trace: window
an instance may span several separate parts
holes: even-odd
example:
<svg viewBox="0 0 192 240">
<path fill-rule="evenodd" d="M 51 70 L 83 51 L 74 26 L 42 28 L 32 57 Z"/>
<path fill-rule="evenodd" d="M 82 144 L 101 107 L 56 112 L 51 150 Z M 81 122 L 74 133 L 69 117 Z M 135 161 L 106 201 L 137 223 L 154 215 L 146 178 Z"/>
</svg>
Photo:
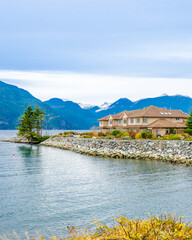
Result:
<svg viewBox="0 0 192 240">
<path fill-rule="evenodd" d="M 118 124 L 121 125 L 121 120 L 118 120 Z"/>
<path fill-rule="evenodd" d="M 124 125 L 128 122 L 127 121 L 126 119 L 123 119 L 123 123 Z"/>
<path fill-rule="evenodd" d="M 180 120 L 180 118 L 176 118 L 176 120 Z"/>
<path fill-rule="evenodd" d="M 112 126 L 112 120 L 109 120 L 109 125 Z"/>
<path fill-rule="evenodd" d="M 147 123 L 147 118 L 143 118 L 143 123 Z"/>
<path fill-rule="evenodd" d="M 131 125 L 132 124 L 134 123 L 134 119 L 132 117 L 130 120 Z"/>
<path fill-rule="evenodd" d="M 115 125 L 117 125 L 118 121 L 116 119 L 115 121 Z"/>
<path fill-rule="evenodd" d="M 140 123 L 140 118 L 137 118 L 137 123 Z"/>
<path fill-rule="evenodd" d="M 103 126 L 103 121 L 100 121 L 100 125 Z"/>
</svg>

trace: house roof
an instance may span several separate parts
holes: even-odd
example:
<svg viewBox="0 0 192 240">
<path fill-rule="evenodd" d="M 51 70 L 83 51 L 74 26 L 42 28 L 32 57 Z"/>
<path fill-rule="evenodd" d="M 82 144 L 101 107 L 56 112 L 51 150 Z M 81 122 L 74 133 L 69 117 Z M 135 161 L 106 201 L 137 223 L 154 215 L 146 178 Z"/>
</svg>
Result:
<svg viewBox="0 0 192 240">
<path fill-rule="evenodd" d="M 186 128 L 186 126 L 184 122 L 182 123 L 180 123 L 174 122 L 168 119 L 159 119 L 154 122 L 146 126 L 149 128 Z"/>
<path fill-rule="evenodd" d="M 109 116 L 112 116 L 113 119 L 121 119 L 124 113 L 128 118 L 141 117 L 150 117 L 167 118 L 188 118 L 188 114 L 185 113 L 180 110 L 170 110 L 163 108 L 159 108 L 154 106 L 150 106 L 148 107 L 143 109 L 130 111 L 124 111 L 117 114 L 107 116 L 103 118 L 99 119 L 100 120 L 109 120 Z"/>
</svg>

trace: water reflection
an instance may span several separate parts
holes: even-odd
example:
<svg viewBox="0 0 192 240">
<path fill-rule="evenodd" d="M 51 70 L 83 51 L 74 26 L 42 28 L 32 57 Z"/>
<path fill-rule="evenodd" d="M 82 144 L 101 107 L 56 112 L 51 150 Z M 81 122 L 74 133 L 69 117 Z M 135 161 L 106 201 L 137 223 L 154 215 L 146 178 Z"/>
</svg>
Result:
<svg viewBox="0 0 192 240">
<path fill-rule="evenodd" d="M 19 146 L 19 149 L 18 147 L 20 154 L 21 152 L 22 157 L 31 158 L 31 157 L 35 158 L 39 156 L 40 152 L 39 146 L 37 145 L 38 146 L 31 145 L 27 145 L 29 146 Z"/>
<path fill-rule="evenodd" d="M 23 169 L 25 173 L 30 174 L 36 174 L 41 173 L 41 160 L 40 147 L 37 145 L 23 145 L 18 147 L 18 152 L 19 152 L 21 156 L 24 161 Z"/>
</svg>

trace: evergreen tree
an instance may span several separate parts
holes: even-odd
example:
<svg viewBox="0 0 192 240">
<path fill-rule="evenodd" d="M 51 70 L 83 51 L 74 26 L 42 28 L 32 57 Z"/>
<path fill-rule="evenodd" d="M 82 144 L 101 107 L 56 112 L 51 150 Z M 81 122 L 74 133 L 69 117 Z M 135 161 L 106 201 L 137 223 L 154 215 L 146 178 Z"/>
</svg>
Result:
<svg viewBox="0 0 192 240">
<path fill-rule="evenodd" d="M 192 134 L 192 109 L 190 115 L 188 118 L 186 122 L 187 130 L 186 128 L 184 132 L 187 133 L 189 133 L 191 136 Z"/>
<path fill-rule="evenodd" d="M 34 128 L 36 129 L 37 137 L 41 137 L 42 135 L 42 133 L 41 132 L 44 121 L 45 115 L 45 110 L 43 111 L 40 110 L 42 109 L 35 107 L 34 113 L 35 123 Z"/>
<path fill-rule="evenodd" d="M 36 107 L 33 111 L 32 106 L 28 106 L 24 113 L 21 117 L 20 123 L 18 125 L 20 126 L 16 128 L 20 131 L 19 132 L 18 135 L 21 136 L 25 137 L 30 141 L 34 141 L 32 140 L 36 137 L 40 137 L 40 131 L 41 131 L 44 120 L 45 112 L 40 110 L 41 109 Z"/>
</svg>

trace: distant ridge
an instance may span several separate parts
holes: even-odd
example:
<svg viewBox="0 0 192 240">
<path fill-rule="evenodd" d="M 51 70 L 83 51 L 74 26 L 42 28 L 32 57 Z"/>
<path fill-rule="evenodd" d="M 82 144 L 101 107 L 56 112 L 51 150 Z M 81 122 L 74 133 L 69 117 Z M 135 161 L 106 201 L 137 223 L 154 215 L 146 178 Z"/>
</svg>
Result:
<svg viewBox="0 0 192 240">
<path fill-rule="evenodd" d="M 32 96 L 29 92 L 25 90 L 9 84 L 0 81 L 0 129 L 14 129 L 18 125 L 19 119 L 28 105 L 37 106 L 46 111 L 47 118 L 46 119 L 46 125 L 48 129 L 80 129 L 84 130 L 89 129 L 93 126 L 98 126 L 98 119 L 111 114 L 115 114 L 125 110 L 129 111 L 132 110 L 142 109 L 151 105 L 164 108 L 171 109 L 179 109 L 186 113 L 190 113 L 192 106 L 192 98 L 187 96 L 179 95 L 170 96 L 168 95 L 159 96 L 159 97 L 141 99 L 134 102 L 125 97 L 119 99 L 113 103 L 104 103 L 103 105 L 99 106 L 84 105 L 78 104 L 69 100 L 63 100 L 59 98 L 53 98 L 49 100 L 44 102 Z"/>
</svg>

